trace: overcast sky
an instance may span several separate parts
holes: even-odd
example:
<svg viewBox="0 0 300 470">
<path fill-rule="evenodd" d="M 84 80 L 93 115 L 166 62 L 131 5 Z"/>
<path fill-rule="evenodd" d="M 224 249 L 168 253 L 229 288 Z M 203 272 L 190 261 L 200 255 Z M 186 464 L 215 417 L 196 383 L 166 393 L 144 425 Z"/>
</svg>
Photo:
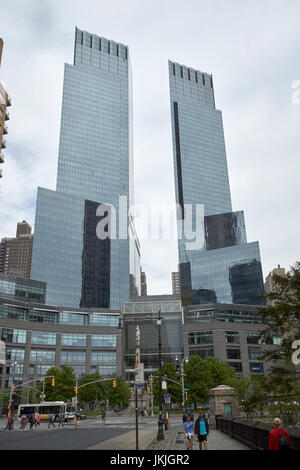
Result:
<svg viewBox="0 0 300 470">
<path fill-rule="evenodd" d="M 300 0 L 212 0 L 208 2 L 200 0 L 113 0 L 11 0 L 0 5 L 0 35 L 5 41 L 0 77 L 12 99 L 5 157 L 0 198 L 0 237 L 15 235 L 16 223 L 24 219 L 34 226 L 37 185 L 55 190 L 57 165 L 64 62 L 72 63 L 75 24 L 81 29 L 129 45 L 133 71 L 135 186 L 135 202 L 147 204 L 156 203 L 173 204 L 175 198 L 173 168 L 168 73 L 168 59 L 213 74 L 216 106 L 223 114 L 224 128 L 233 210 L 244 210 L 248 242 L 259 240 L 264 276 L 278 264 L 287 268 L 299 260 L 300 220 L 299 210 L 300 196 L 299 182 L 300 104 L 292 104 L 293 82 L 300 79 Z M 142 240 L 142 266 L 147 275 L 149 294 L 171 293 L 171 271 L 177 270 L 178 257 L 176 240 Z"/>
</svg>

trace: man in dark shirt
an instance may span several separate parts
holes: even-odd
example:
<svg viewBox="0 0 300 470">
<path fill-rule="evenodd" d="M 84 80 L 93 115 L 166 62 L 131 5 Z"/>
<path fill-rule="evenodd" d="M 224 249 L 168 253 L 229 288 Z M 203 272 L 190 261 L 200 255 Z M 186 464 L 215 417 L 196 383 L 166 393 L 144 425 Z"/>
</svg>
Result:
<svg viewBox="0 0 300 470">
<path fill-rule="evenodd" d="M 207 418 L 205 418 L 205 414 L 202 412 L 200 412 L 198 417 L 195 423 L 195 429 L 194 433 L 198 436 L 199 445 L 199 449 L 202 450 L 202 441 L 204 445 L 204 450 L 207 450 L 207 437 L 209 433 L 209 426 Z"/>
</svg>

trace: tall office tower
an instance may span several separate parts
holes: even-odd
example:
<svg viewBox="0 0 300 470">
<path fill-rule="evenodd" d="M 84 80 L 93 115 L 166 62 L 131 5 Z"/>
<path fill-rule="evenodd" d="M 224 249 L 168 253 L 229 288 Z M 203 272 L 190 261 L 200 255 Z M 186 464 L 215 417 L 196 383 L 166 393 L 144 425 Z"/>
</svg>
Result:
<svg viewBox="0 0 300 470">
<path fill-rule="evenodd" d="M 4 156 L 1 150 L 6 148 L 6 141 L 4 137 L 8 132 L 6 121 L 9 120 L 9 113 L 7 107 L 11 106 L 11 100 L 3 85 L 0 82 L 0 164 L 4 163 Z M 3 46 L 3 40 L 4 39 L 0 38 L 0 67 L 1 65 Z M 0 167 L 0 178 L 2 178 L 2 170 Z"/>
<path fill-rule="evenodd" d="M 171 273 L 172 279 L 172 294 L 175 295 L 180 295 L 180 276 L 179 272 L 173 272 Z"/>
<path fill-rule="evenodd" d="M 128 217 L 128 208 L 133 202 L 132 96 L 131 69 L 127 46 L 75 28 L 74 65 L 65 64 L 57 181 L 56 191 L 38 188 L 31 278 L 47 282 L 46 303 L 71 307 L 94 307 L 117 308 L 130 297 L 130 280 L 133 276 L 138 286 L 140 273 L 136 268 L 135 256 L 130 256 L 132 250 L 138 251 L 132 219 Z M 107 234 L 107 238 L 98 234 L 101 223 Z M 106 222 L 116 220 L 116 233 Z M 128 238 L 127 229 L 133 234 L 133 240 Z"/>
<path fill-rule="evenodd" d="M 169 72 L 175 181 L 176 200 L 178 207 L 178 240 L 181 294 L 184 305 L 216 302 L 250 304 L 262 304 L 260 297 L 264 292 L 262 272 L 258 242 L 247 243 L 244 215 L 242 211 L 232 212 L 231 200 L 223 128 L 221 111 L 216 109 L 212 76 L 176 63 L 169 61 Z M 199 226 L 202 224 L 202 238 L 198 244 L 191 244 L 186 229 L 190 220 L 190 207 L 194 208 L 192 220 L 194 230 L 195 224 L 196 204 L 202 204 L 204 208 Z M 184 235 L 180 236 L 181 227 Z"/>
<path fill-rule="evenodd" d="M 28 279 L 30 278 L 32 255 L 32 249 L 34 236 L 31 232 L 31 226 L 25 221 L 24 221 L 17 224 L 16 238 L 3 238 L 0 243 L 0 273 L 8 274 L 10 275 Z"/>
<path fill-rule="evenodd" d="M 140 269 L 141 279 L 141 296 L 147 296 L 147 281 L 145 272 L 142 271 L 142 269 Z"/>
<path fill-rule="evenodd" d="M 273 293 L 275 288 L 274 283 L 272 278 L 274 274 L 279 276 L 283 276 L 284 277 L 286 275 L 285 268 L 280 267 L 280 265 L 278 265 L 276 269 L 275 267 L 268 275 L 265 280 L 264 289 L 265 287 L 265 292 L 266 294 L 270 294 Z M 275 305 L 275 302 L 269 299 L 267 301 L 268 306 L 269 305 Z"/>
</svg>

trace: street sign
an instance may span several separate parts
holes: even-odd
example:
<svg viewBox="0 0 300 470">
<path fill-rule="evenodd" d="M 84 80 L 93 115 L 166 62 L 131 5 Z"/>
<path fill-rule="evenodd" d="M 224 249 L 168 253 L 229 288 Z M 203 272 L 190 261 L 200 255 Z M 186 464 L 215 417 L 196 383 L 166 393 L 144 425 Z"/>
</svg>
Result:
<svg viewBox="0 0 300 470">
<path fill-rule="evenodd" d="M 77 397 L 75 396 L 76 397 L 72 397 L 72 403 L 76 404 L 77 402 Z"/>
<path fill-rule="evenodd" d="M 167 389 L 167 382 L 166 381 L 162 381 L 162 389 L 165 390 Z"/>
<path fill-rule="evenodd" d="M 190 391 L 190 388 L 184 388 L 184 391 Z"/>
<path fill-rule="evenodd" d="M 5 343 L 4 341 L 0 341 L 0 364 L 6 364 L 6 358 L 5 347 Z"/>
<path fill-rule="evenodd" d="M 137 390 L 142 389 L 144 389 L 144 384 L 136 384 L 136 388 Z"/>
</svg>

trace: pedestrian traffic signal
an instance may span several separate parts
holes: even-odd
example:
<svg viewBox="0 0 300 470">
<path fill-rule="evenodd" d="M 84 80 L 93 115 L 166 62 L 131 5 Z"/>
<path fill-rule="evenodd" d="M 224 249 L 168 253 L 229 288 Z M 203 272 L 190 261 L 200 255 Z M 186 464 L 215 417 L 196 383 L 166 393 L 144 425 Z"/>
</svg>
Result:
<svg viewBox="0 0 300 470">
<path fill-rule="evenodd" d="M 12 383 L 11 388 L 12 393 L 13 393 L 15 389 L 15 385 L 13 384 Z"/>
<path fill-rule="evenodd" d="M 52 378 L 52 381 L 51 384 L 53 388 L 55 385 L 55 378 Z"/>
<path fill-rule="evenodd" d="M 113 380 L 113 388 L 116 388 L 116 380 Z"/>
<path fill-rule="evenodd" d="M 147 390 L 148 394 L 152 393 L 151 392 L 151 390 L 149 386 L 148 385 Z"/>
<path fill-rule="evenodd" d="M 78 391 L 78 387 L 76 386 L 74 387 L 75 395 L 77 395 Z"/>
</svg>

